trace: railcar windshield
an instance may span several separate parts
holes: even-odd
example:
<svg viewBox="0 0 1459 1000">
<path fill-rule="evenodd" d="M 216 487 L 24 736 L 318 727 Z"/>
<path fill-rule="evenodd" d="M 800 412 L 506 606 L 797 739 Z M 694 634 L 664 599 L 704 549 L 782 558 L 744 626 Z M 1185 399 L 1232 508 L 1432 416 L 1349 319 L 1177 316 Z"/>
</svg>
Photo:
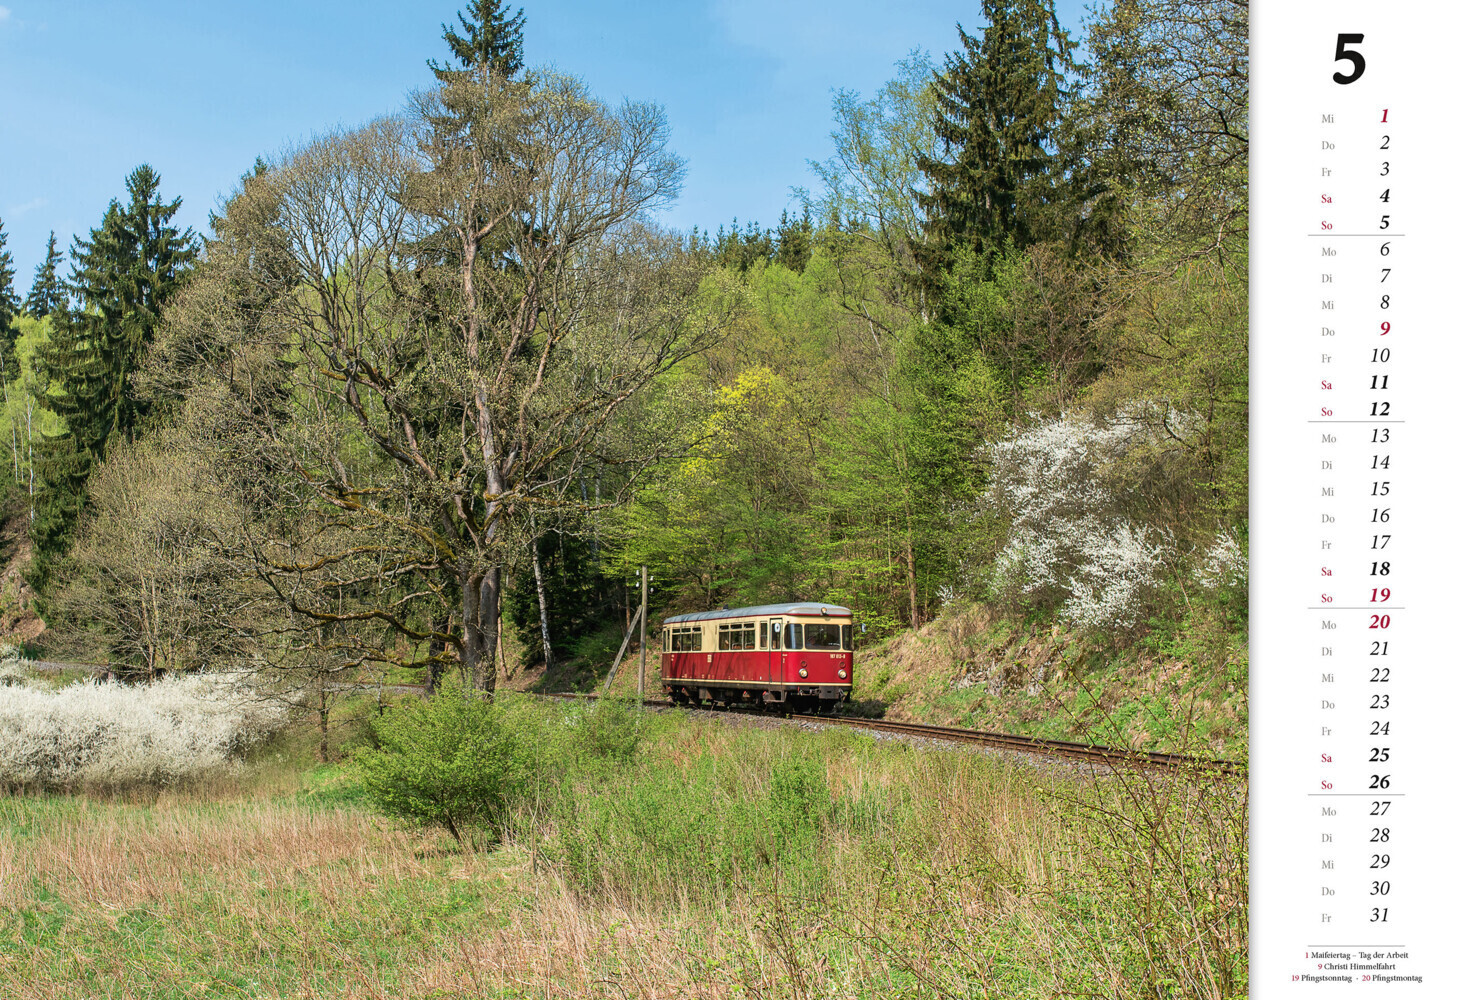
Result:
<svg viewBox="0 0 1459 1000">
<path fill-rule="evenodd" d="M 811 650 L 837 650 L 841 648 L 840 637 L 840 626 L 836 624 L 816 623 L 805 624 L 805 648 Z"/>
</svg>

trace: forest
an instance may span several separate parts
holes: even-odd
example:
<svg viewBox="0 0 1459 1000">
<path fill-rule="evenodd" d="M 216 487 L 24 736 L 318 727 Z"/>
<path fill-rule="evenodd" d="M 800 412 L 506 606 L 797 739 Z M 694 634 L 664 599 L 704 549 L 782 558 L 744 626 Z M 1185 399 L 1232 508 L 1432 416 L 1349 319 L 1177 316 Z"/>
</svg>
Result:
<svg viewBox="0 0 1459 1000">
<path fill-rule="evenodd" d="M 450 672 L 486 691 L 525 667 L 577 662 L 603 668 L 622 636 L 640 565 L 653 577 L 650 623 L 674 613 L 797 599 L 844 603 L 879 641 L 965 609 L 1048 624 L 1118 649 L 1201 625 L 1244 645 L 1247 525 L 1247 6 L 1238 0 L 1120 0 L 1091 14 L 1077 46 L 1047 0 L 985 0 L 946 56 L 913 51 L 875 95 L 835 94 L 833 153 L 775 223 L 728 221 L 714 231 L 668 232 L 653 220 L 685 178 L 661 107 L 600 99 L 575 77 L 522 64 L 526 12 L 473 0 L 430 64 L 438 83 L 396 112 L 257 159 L 200 234 L 177 228 L 160 171 L 140 164 L 96 226 L 63 254 L 54 235 L 23 299 L 0 225 L 0 352 L 9 472 L 2 482 L 12 564 L 3 599 L 6 624 L 39 615 L 46 654 L 105 662 L 121 677 L 233 668 L 323 686 L 374 671 L 435 686 Z"/>
</svg>

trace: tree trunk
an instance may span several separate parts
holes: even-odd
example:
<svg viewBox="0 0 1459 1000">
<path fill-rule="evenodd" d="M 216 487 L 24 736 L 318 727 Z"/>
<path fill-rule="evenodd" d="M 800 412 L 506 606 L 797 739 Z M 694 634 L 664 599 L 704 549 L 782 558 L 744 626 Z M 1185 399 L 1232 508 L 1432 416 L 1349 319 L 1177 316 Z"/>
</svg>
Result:
<svg viewBox="0 0 1459 1000">
<path fill-rule="evenodd" d="M 479 606 L 482 632 L 485 643 L 486 662 L 479 688 L 489 693 L 495 692 L 498 680 L 498 662 L 501 657 L 500 606 L 501 586 L 501 567 L 493 566 L 487 571 L 482 580 Z"/>
<path fill-rule="evenodd" d="M 326 764 L 330 762 L 329 733 L 329 711 L 326 675 L 321 674 L 319 679 L 320 697 L 318 712 L 320 735 L 320 753 L 321 761 Z"/>
<path fill-rule="evenodd" d="M 483 573 L 469 575 L 463 583 L 463 643 L 465 654 L 463 668 L 471 688 L 488 693 L 495 691 L 497 679 L 497 647 L 499 625 L 500 567 L 494 566 Z"/>
<path fill-rule="evenodd" d="M 549 670 L 553 664 L 553 659 L 549 631 L 549 622 L 547 602 L 539 552 L 538 537 L 534 534 L 532 540 L 532 551 L 533 565 L 539 609 L 539 615 L 543 646 L 544 666 Z M 535 519 L 533 519 L 533 529 L 535 533 Z"/>
<path fill-rule="evenodd" d="M 479 664 L 483 646 L 479 620 L 480 577 L 474 573 L 463 572 L 461 582 L 462 604 L 462 664 L 463 682 L 470 688 L 477 688 L 480 671 Z"/>
<path fill-rule="evenodd" d="M 35 520 L 35 463 L 34 456 L 32 419 L 33 405 L 28 397 L 26 405 L 26 415 L 28 450 L 29 480 L 29 523 L 33 525 Z"/>
<path fill-rule="evenodd" d="M 429 645 L 429 654 L 432 660 L 427 664 L 426 675 L 426 691 L 428 697 L 432 696 L 438 691 L 441 678 L 444 672 L 444 664 L 435 658 L 443 656 L 445 649 L 445 641 L 432 638 Z M 441 616 L 434 619 L 432 623 L 432 630 L 437 633 L 444 633 L 450 626 L 449 617 Z"/>
<path fill-rule="evenodd" d="M 920 624 L 919 615 L 915 555 L 910 514 L 908 514 L 905 541 L 905 553 L 910 603 L 910 624 L 913 629 L 918 628 Z"/>
</svg>

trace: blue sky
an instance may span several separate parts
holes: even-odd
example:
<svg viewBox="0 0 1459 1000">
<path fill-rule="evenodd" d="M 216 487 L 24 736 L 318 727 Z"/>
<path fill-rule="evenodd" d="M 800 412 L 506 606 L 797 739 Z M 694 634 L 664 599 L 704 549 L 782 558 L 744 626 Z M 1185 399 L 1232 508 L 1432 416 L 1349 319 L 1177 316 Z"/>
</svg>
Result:
<svg viewBox="0 0 1459 1000">
<path fill-rule="evenodd" d="M 453 19 L 465 0 L 186 0 L 87 3 L 80 0 L 0 0 L 0 213 L 15 262 L 17 292 L 24 297 L 53 228 L 63 249 L 99 222 L 108 202 L 124 192 L 124 177 L 145 161 L 161 173 L 164 197 L 184 198 L 178 221 L 198 229 L 252 161 L 331 127 L 357 124 L 401 107 L 407 94 L 433 82 L 425 60 L 445 58 L 440 22 Z M 895 64 L 918 45 L 940 58 L 957 44 L 956 22 L 972 31 L 981 25 L 979 3 L 938 0 L 644 0 L 638 3 L 524 0 L 526 62 L 581 76 L 600 98 L 650 100 L 664 105 L 673 130 L 672 148 L 690 164 L 681 198 L 661 219 L 677 229 L 714 228 L 734 217 L 771 224 L 794 202 L 791 187 L 815 185 L 806 160 L 828 158 L 832 91 L 847 87 L 869 96 L 895 73 Z M 1060 19 L 1078 36 L 1083 0 L 1059 0 Z"/>
</svg>

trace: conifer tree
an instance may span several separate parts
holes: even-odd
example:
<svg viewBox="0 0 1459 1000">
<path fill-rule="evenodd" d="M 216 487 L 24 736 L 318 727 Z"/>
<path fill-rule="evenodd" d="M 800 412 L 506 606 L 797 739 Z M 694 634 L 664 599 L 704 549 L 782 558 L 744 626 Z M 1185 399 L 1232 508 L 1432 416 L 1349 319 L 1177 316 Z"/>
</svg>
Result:
<svg viewBox="0 0 1459 1000">
<path fill-rule="evenodd" d="M 441 85 L 442 113 L 429 115 L 428 119 L 440 135 L 472 146 L 484 147 L 490 144 L 490 137 L 473 137 L 469 109 L 480 106 L 470 97 L 472 84 L 491 92 L 514 80 L 522 70 L 522 29 L 526 18 L 520 9 L 510 16 L 499 0 L 471 0 L 465 13 L 457 12 L 464 35 L 448 24 L 442 24 L 443 37 L 460 69 L 428 60 L 428 65 Z"/>
<path fill-rule="evenodd" d="M 948 55 L 943 71 L 935 74 L 935 128 L 945 158 L 922 157 L 917 165 L 928 175 L 931 191 L 917 196 L 927 214 L 926 237 L 933 257 L 952 244 L 970 243 L 975 250 L 997 250 L 1010 240 L 1015 247 L 1025 247 L 1053 228 L 1044 215 L 1056 198 L 1059 176 L 1054 138 L 1068 94 L 1064 79 L 1073 66 L 1067 33 L 1059 26 L 1051 0 L 983 0 L 983 12 L 988 21 L 981 38 L 972 38 L 958 25 L 964 51 Z"/>
<path fill-rule="evenodd" d="M 99 395 L 83 380 L 72 386 L 73 365 L 48 366 L 67 391 L 56 407 L 70 422 L 83 415 L 95 432 L 82 442 L 98 458 L 109 433 L 131 436 L 141 415 L 135 400 L 126 391 L 126 379 L 135 369 L 159 322 L 162 308 L 180 286 L 197 253 L 192 229 L 182 232 L 169 224 L 181 205 L 180 197 L 165 205 L 157 194 L 161 179 L 149 165 L 143 163 L 126 180 L 129 204 L 110 203 L 100 228 L 92 230 L 90 240 L 77 239 L 72 251 L 74 266 L 72 285 L 83 309 L 77 319 L 83 349 L 101 367 Z"/>
<path fill-rule="evenodd" d="M 423 111 L 443 149 L 455 151 L 442 157 L 437 169 L 440 185 L 452 185 L 452 176 L 473 160 L 482 159 L 504 165 L 510 157 L 484 122 L 491 117 L 485 112 L 504 98 L 508 108 L 532 86 L 530 79 L 519 80 L 523 65 L 522 30 L 526 18 L 520 9 L 511 15 L 499 0 L 470 0 L 465 12 L 457 12 L 461 31 L 443 23 L 441 29 L 451 57 L 444 66 L 428 59 L 428 65 L 441 85 L 434 109 Z M 497 231 L 478 213 L 475 226 L 466 226 L 464 243 L 443 230 L 425 238 L 419 248 L 422 259 L 434 258 L 467 276 L 463 288 L 474 288 L 476 271 L 483 268 L 502 270 L 512 267 L 509 250 L 512 236 L 504 229 Z M 487 615 L 493 622 L 499 619 L 500 588 L 493 582 Z M 431 625 L 440 634 L 448 627 L 449 617 L 437 617 Z M 427 684 L 434 691 L 440 664 L 431 665 Z M 541 629 L 549 629 L 545 607 L 542 611 Z M 459 591 L 452 588 L 453 600 L 459 599 Z M 500 571 L 494 571 L 493 580 L 499 582 Z"/>
<path fill-rule="evenodd" d="M 58 272 L 62 256 L 56 245 L 56 236 L 53 230 L 49 237 L 46 256 L 36 269 L 34 281 L 23 308 L 28 315 L 37 318 L 43 318 L 62 308 L 65 303 L 65 289 Z"/>
<path fill-rule="evenodd" d="M 469 15 L 457 12 L 464 36 L 447 24 L 442 24 L 443 36 L 451 51 L 452 57 L 461 63 L 462 69 L 453 69 L 430 60 L 428 64 L 439 81 L 444 84 L 451 83 L 462 75 L 478 69 L 485 70 L 490 76 L 505 79 L 515 77 L 522 67 L 522 28 L 526 19 L 521 9 L 510 15 L 497 0 L 472 0 L 467 9 Z"/>
<path fill-rule="evenodd" d="M 54 320 L 50 341 L 38 357 L 50 387 L 43 404 L 66 420 L 67 434 L 46 440 L 36 461 L 43 488 L 32 529 L 37 552 L 29 575 L 32 585 L 42 593 L 54 562 L 66 549 L 85 498 L 85 486 L 94 464 L 103 458 L 113 437 L 130 438 L 137 430 L 143 412 L 127 385 L 155 331 L 164 305 L 180 287 L 197 254 L 193 231 L 180 231 L 170 223 L 182 203 L 180 198 L 164 204 L 157 194 L 161 178 L 145 163 L 127 177 L 128 204 L 113 201 L 89 240 L 74 241 L 72 287 L 79 300 L 79 311 Z"/>
<path fill-rule="evenodd" d="M 12 254 L 6 247 L 7 239 L 2 220 L 0 220 L 0 367 L 0 376 L 10 377 L 14 343 L 17 333 L 12 327 L 12 321 L 21 310 L 21 303 L 14 290 L 14 270 Z"/>
<path fill-rule="evenodd" d="M 8 331 L 11 321 L 21 308 L 21 303 L 14 290 L 14 280 L 15 274 L 12 253 L 6 248 L 7 240 L 3 220 L 0 220 L 0 331 Z"/>
<path fill-rule="evenodd" d="M 787 209 L 783 210 L 780 222 L 775 232 L 774 261 L 798 273 L 803 273 L 813 253 L 813 229 L 807 205 L 799 218 L 790 217 Z"/>
<path fill-rule="evenodd" d="M 7 385 L 16 376 L 15 353 L 15 343 L 19 332 L 13 325 L 13 321 L 21 309 L 21 303 L 14 289 L 14 270 L 12 254 L 6 247 L 7 237 L 3 227 L 3 220 L 0 220 L 0 384 Z"/>
</svg>

